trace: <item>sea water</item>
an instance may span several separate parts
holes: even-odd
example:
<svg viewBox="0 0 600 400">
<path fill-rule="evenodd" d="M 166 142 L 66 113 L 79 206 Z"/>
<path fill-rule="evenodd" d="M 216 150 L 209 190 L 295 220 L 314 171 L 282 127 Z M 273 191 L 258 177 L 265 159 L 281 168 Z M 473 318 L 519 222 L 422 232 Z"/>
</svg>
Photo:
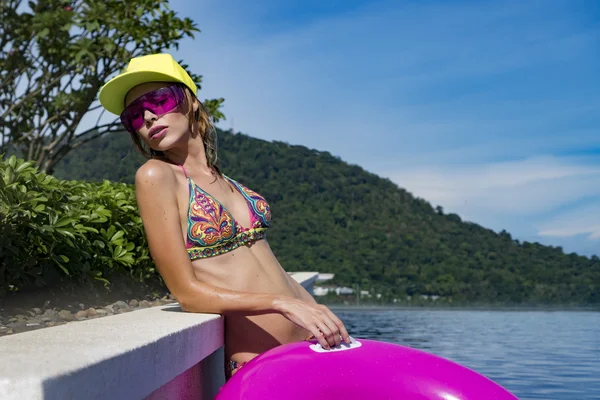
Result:
<svg viewBox="0 0 600 400">
<path fill-rule="evenodd" d="M 497 311 L 402 309 L 331 308 L 343 320 L 351 335 L 361 338 L 387 341 L 427 351 L 459 363 L 488 377 L 506 388 L 522 400 L 540 399 L 553 400 L 600 400 L 600 312 L 554 311 Z"/>
</svg>

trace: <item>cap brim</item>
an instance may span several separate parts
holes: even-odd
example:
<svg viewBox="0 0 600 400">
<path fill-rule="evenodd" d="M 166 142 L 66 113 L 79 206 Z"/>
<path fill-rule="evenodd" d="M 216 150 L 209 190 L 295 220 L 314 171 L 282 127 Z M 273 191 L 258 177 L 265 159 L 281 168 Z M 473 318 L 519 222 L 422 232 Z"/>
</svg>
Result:
<svg viewBox="0 0 600 400">
<path fill-rule="evenodd" d="M 179 80 L 170 75 L 152 71 L 132 71 L 121 74 L 107 82 L 100 90 L 98 95 L 101 105 L 108 111 L 116 115 L 120 115 L 125 107 L 125 98 L 128 92 L 137 85 L 148 82 L 181 82 Z"/>
</svg>

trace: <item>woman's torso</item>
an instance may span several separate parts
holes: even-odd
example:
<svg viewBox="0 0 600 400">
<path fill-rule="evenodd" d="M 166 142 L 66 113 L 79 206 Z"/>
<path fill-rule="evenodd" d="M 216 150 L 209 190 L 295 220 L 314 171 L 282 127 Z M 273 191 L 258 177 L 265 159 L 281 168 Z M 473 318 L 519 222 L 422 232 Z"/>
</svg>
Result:
<svg viewBox="0 0 600 400">
<path fill-rule="evenodd" d="M 278 294 L 296 297 L 301 296 L 297 287 L 281 267 L 271 250 L 266 238 L 237 247 L 220 255 L 192 260 L 195 276 L 200 281 L 218 287 L 249 292 Z M 280 344 L 303 340 L 308 336 L 309 332 L 299 327 L 279 314 L 271 313 L 252 316 L 227 316 L 225 323 L 225 351 L 227 359 L 232 359 L 239 362 L 246 361 L 259 354 Z M 190 203 L 194 201 L 193 185 L 200 187 L 202 192 L 211 197 L 226 209 L 244 230 L 251 226 L 252 214 L 248 202 L 232 181 L 216 176 L 202 176 L 191 171 L 184 172 L 173 165 L 178 183 L 177 197 L 180 214 L 182 240 L 188 241 L 189 213 Z"/>
</svg>

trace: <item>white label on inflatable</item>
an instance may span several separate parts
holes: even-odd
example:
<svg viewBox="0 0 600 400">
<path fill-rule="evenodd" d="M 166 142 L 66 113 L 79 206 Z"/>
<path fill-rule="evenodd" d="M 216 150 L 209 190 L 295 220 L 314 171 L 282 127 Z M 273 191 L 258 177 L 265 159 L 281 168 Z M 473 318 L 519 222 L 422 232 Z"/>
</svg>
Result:
<svg viewBox="0 0 600 400">
<path fill-rule="evenodd" d="M 309 348 L 318 353 L 327 353 L 332 352 L 349 350 L 357 348 L 362 346 L 361 342 L 354 340 L 356 339 L 351 338 L 351 343 L 349 344 L 343 342 L 338 346 L 332 347 L 328 350 L 323 348 L 319 343 L 310 345 Z"/>
</svg>

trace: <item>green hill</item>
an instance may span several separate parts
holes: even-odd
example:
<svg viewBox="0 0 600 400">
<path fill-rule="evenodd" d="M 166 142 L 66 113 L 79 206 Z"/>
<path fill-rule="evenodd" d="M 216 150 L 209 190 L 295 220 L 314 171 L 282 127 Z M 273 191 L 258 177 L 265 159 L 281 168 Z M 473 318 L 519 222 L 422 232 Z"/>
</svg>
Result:
<svg viewBox="0 0 600 400">
<path fill-rule="evenodd" d="M 444 214 L 442 209 L 412 195 L 389 180 L 374 175 L 357 166 L 348 164 L 330 154 L 280 142 L 269 142 L 230 132 L 219 132 L 219 154 L 223 171 L 266 197 L 272 208 L 273 226 L 269 234 L 269 242 L 284 268 L 289 271 L 306 270 L 336 273 L 335 283 L 346 285 L 360 284 L 362 288 L 376 290 L 388 299 L 420 295 L 438 295 L 443 300 L 451 299 L 456 302 L 574 304 L 600 303 L 600 258 L 564 253 L 561 248 L 513 240 L 507 232 L 497 233 L 473 223 L 463 222 L 457 214 Z M 143 160 L 136 152 L 127 134 L 116 134 L 90 143 L 71 154 L 56 167 L 55 175 L 60 178 L 133 182 L 135 171 Z"/>
</svg>

